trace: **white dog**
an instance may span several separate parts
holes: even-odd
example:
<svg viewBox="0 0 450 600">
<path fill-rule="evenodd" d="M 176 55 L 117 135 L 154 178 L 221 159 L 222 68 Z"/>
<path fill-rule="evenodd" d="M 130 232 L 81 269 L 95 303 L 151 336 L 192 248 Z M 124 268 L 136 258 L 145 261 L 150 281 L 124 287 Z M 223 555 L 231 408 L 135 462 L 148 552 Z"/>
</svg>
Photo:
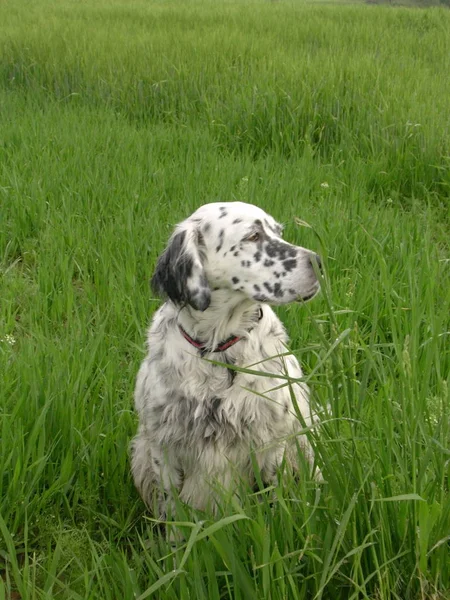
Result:
<svg viewBox="0 0 450 600">
<path fill-rule="evenodd" d="M 160 516 L 165 519 L 173 490 L 177 490 L 181 500 L 197 508 L 214 508 L 217 485 L 232 492 L 241 477 L 253 483 L 254 465 L 258 465 L 262 480 L 267 483 L 273 482 L 284 456 L 298 469 L 297 442 L 313 467 L 313 452 L 305 436 L 298 433 L 303 427 L 298 415 L 299 410 L 307 426 L 315 420 L 309 406 L 307 385 L 300 383 L 288 384 L 286 376 L 297 379 L 303 375 L 295 356 L 286 352 L 287 335 L 280 321 L 269 306 L 309 300 L 319 291 L 319 285 L 313 263 L 320 269 L 320 259 L 315 253 L 281 240 L 282 227 L 270 216 L 256 206 L 239 202 L 206 204 L 177 226 L 158 262 L 152 281 L 153 290 L 168 299 L 155 314 L 148 335 L 148 354 L 141 365 L 136 384 L 135 403 L 139 418 L 139 431 L 132 444 L 132 470 L 136 486 L 147 505 L 152 506 L 153 493 L 157 490 Z M 254 372 L 250 373 L 231 369 L 234 365 Z M 258 375 L 257 371 L 274 374 L 276 378 Z M 211 361 L 229 364 L 230 368 L 215 364 Z"/>
</svg>

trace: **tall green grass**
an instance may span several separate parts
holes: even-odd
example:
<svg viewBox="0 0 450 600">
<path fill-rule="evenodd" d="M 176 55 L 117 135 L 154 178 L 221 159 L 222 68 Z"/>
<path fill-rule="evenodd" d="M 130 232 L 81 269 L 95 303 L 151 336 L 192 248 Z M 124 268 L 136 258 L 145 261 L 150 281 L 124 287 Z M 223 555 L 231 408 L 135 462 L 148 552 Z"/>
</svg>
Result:
<svg viewBox="0 0 450 600">
<path fill-rule="evenodd" d="M 255 2 L 222 3 L 88 2 L 7 2 L 0 6 L 0 475 L 0 598 L 24 598 L 311 599 L 438 599 L 448 597 L 450 587 L 449 416 L 449 197 L 450 14 L 445 11 Z M 132 405 L 134 378 L 143 353 L 144 331 L 159 301 L 150 295 L 148 279 L 173 225 L 202 203 L 219 199 L 253 201 L 286 223 L 286 238 L 320 252 L 326 265 L 322 296 L 303 308 L 286 306 L 278 311 L 290 332 L 293 350 L 305 366 L 315 403 L 328 408 L 323 428 L 310 433 L 328 483 L 318 486 L 305 475 L 258 494 L 245 490 L 214 519 L 179 505 L 176 516 L 186 539 L 175 550 L 145 512 L 129 478 L 128 445 L 136 426 Z"/>
</svg>

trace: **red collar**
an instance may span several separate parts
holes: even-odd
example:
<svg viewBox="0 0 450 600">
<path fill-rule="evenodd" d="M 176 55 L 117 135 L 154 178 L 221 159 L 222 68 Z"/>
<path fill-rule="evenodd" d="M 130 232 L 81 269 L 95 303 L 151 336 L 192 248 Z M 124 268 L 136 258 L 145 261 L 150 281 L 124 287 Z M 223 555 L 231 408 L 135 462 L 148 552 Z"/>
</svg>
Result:
<svg viewBox="0 0 450 600">
<path fill-rule="evenodd" d="M 206 351 L 206 347 L 204 344 L 193 338 L 183 329 L 181 325 L 178 325 L 180 332 L 183 336 L 191 345 L 200 350 L 203 355 Z M 212 352 L 220 352 L 224 351 L 241 340 L 241 336 L 232 336 L 219 344 Z"/>
<path fill-rule="evenodd" d="M 202 356 L 206 353 L 207 349 L 205 345 L 201 342 L 191 337 L 183 328 L 179 323 L 178 325 L 180 332 L 185 339 L 193 346 L 199 350 Z M 218 344 L 216 348 L 212 352 L 214 353 L 218 352 L 222 352 L 226 350 L 241 340 L 243 338 L 240 336 L 231 336 L 224 341 Z M 261 308 L 259 308 L 259 316 L 258 321 L 262 319 L 263 315 L 263 312 Z"/>
</svg>

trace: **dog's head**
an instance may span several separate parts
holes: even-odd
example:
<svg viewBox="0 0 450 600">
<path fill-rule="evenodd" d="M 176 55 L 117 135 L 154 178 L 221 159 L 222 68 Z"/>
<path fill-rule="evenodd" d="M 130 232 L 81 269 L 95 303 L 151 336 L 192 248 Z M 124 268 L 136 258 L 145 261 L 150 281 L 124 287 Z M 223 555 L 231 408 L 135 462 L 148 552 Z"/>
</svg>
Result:
<svg viewBox="0 0 450 600">
<path fill-rule="evenodd" d="M 282 228 L 272 217 L 256 206 L 240 202 L 213 203 L 202 206 L 193 215 L 177 226 L 164 252 L 159 259 L 152 281 L 154 292 L 168 296 L 175 304 L 190 304 L 195 310 L 205 311 L 211 302 L 211 289 L 227 289 L 255 301 L 278 305 L 300 300 L 308 301 L 320 290 L 314 264 L 320 269 L 320 258 L 312 251 L 285 242 L 282 238 Z"/>
</svg>

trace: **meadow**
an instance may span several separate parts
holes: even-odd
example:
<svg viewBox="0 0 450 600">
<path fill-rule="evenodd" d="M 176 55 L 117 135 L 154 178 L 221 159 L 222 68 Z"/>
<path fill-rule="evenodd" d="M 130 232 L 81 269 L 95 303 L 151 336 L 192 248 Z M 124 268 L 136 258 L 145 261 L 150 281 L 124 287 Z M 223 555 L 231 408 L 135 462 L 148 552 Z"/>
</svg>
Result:
<svg viewBox="0 0 450 600">
<path fill-rule="evenodd" d="M 225 1 L 6 0 L 0 10 L 0 599 L 24 599 L 305 600 L 442 600 L 450 598 L 449 391 L 450 357 L 449 197 L 450 181 L 450 11 L 444 10 L 257 0 Z M 257 204 L 285 223 L 287 240 L 319 251 L 324 261 L 323 293 L 309 305 L 277 308 L 292 338 L 292 350 L 303 363 L 314 401 L 328 412 L 320 430 L 309 431 L 327 483 L 318 485 L 306 475 L 258 494 L 246 489 L 214 519 L 179 504 L 176 515 L 186 539 L 174 549 L 141 504 L 130 477 L 128 444 L 137 427 L 133 406 L 134 379 L 144 352 L 145 330 L 160 300 L 151 296 L 148 279 L 173 226 L 202 203 L 237 199 Z"/>
</svg>

